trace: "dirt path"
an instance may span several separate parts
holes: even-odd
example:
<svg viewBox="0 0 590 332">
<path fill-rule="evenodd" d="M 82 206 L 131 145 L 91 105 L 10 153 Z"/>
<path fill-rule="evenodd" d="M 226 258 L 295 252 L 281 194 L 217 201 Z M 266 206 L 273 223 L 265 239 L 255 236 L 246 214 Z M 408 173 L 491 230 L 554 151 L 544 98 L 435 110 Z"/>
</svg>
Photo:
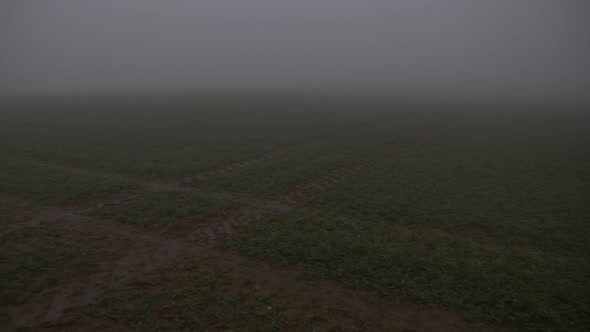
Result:
<svg viewBox="0 0 590 332">
<path fill-rule="evenodd" d="M 417 308 L 411 305 L 403 305 L 393 308 L 390 302 L 377 295 L 364 291 L 345 289 L 333 282 L 321 281 L 310 282 L 301 277 L 301 271 L 297 268 L 287 268 L 265 263 L 248 261 L 239 255 L 231 253 L 222 253 L 222 255 L 200 256 L 198 260 L 190 258 L 176 260 L 174 269 L 162 268 L 139 278 L 130 279 L 130 283 L 140 281 L 144 286 L 139 286 L 139 293 L 149 297 L 150 295 L 189 289 L 194 286 L 195 275 L 205 276 L 214 274 L 223 276 L 221 282 L 223 286 L 215 291 L 218 296 L 230 298 L 246 290 L 254 290 L 253 297 L 269 297 L 277 304 L 284 302 L 286 320 L 296 325 L 282 330 L 299 331 L 314 316 L 314 327 L 319 330 L 339 330 L 338 327 L 348 327 L 354 330 L 387 331 L 488 331 L 488 328 L 467 324 L 459 313 L 453 313 L 432 308 Z M 123 322 L 106 320 L 98 314 L 101 310 L 100 306 L 94 308 L 92 318 L 81 322 L 75 312 L 68 313 L 44 326 L 49 329 L 78 331 L 81 327 L 92 330 L 128 330 L 134 327 Z M 130 289 L 109 291 L 109 297 L 125 293 Z M 240 304 L 255 310 L 258 305 L 248 302 Z M 160 307 L 168 307 L 170 303 L 162 302 Z M 165 274 L 168 281 L 162 281 L 161 274 Z M 232 310 L 232 307 L 222 307 L 221 310 Z M 262 310 L 273 310 L 273 308 L 264 306 Z M 161 308 L 153 307 L 155 315 Z M 119 303 L 118 305 L 133 305 L 133 303 Z M 231 323 L 223 329 L 231 329 Z M 247 318 L 256 320 L 255 316 Z"/>
<path fill-rule="evenodd" d="M 281 147 L 263 156 L 228 165 L 201 173 L 193 177 L 167 181 L 155 181 L 147 183 L 141 188 L 134 190 L 127 190 L 98 199 L 94 199 L 81 204 L 81 207 L 75 208 L 67 208 L 51 207 L 44 210 L 39 213 L 35 217 L 28 221 L 12 224 L 5 227 L 0 231 L 1 237 L 21 228 L 38 226 L 44 224 L 65 221 L 84 221 L 84 215 L 90 214 L 105 207 L 119 205 L 129 201 L 142 199 L 151 193 L 170 191 L 190 192 L 198 190 L 199 186 L 195 184 L 195 181 L 219 174 L 226 174 L 237 171 L 243 168 L 271 161 L 295 152 L 320 144 L 328 142 L 328 139 L 317 139 L 297 144 Z M 98 174 L 108 176 L 119 176 L 116 174 L 104 173 L 85 170 L 74 166 L 57 165 L 53 163 L 25 158 L 14 158 L 10 157 L 9 159 L 20 160 L 43 166 L 63 169 L 65 170 L 93 174 Z"/>
<path fill-rule="evenodd" d="M 207 177 L 235 172 L 248 167 L 272 161 L 290 154 L 315 146 L 332 141 L 334 139 L 316 139 L 313 140 L 279 148 L 265 155 L 251 159 L 242 161 L 204 172 L 192 177 L 181 179 L 177 183 L 188 186 L 192 185 L 197 181 L 207 178 Z"/>
<path fill-rule="evenodd" d="M 398 153 L 402 147 L 407 147 L 422 141 L 453 122 L 448 120 L 426 129 L 423 134 L 416 136 L 402 144 L 396 144 L 362 157 L 350 165 L 320 177 L 275 200 L 260 201 L 233 212 L 221 220 L 214 220 L 206 225 L 199 226 L 188 232 L 185 239 L 168 239 L 156 234 L 142 234 L 140 230 L 136 232 L 122 231 L 132 240 L 140 237 L 147 242 L 144 247 L 131 251 L 115 262 L 105 262 L 100 272 L 67 285 L 61 285 L 46 291 L 44 299 L 34 303 L 28 303 L 9 311 L 9 316 L 13 318 L 3 330 L 9 331 L 19 327 L 34 327 L 59 324 L 63 313 L 67 310 L 87 305 L 91 303 L 102 294 L 112 289 L 117 289 L 136 277 L 160 267 L 173 264 L 189 257 L 215 258 L 224 261 L 232 260 L 238 262 L 244 259 L 210 247 L 220 239 L 235 232 L 239 228 L 247 226 L 258 221 L 283 212 L 301 208 L 298 204 L 312 195 L 318 194 L 340 181 L 356 174 L 381 161 Z M 36 219 L 29 222 L 28 227 L 48 222 L 66 220 L 89 221 L 94 219 L 84 216 L 78 211 L 55 211 L 46 213 Z M 294 151 L 292 148 L 248 162 L 225 168 L 216 172 L 228 172 L 277 158 Z M 250 272 L 264 275 L 270 279 L 278 272 L 271 270 Z M 290 275 L 278 277 L 281 282 L 297 282 Z M 169 190 L 170 185 L 158 185 L 151 190 Z M 308 144 L 299 145 L 298 149 L 305 148 Z M 81 211 L 87 214 L 95 209 Z M 117 233 L 117 228 L 113 226 L 113 231 Z"/>
<path fill-rule="evenodd" d="M 126 284 L 162 267 L 181 263 L 189 259 L 198 258 L 205 261 L 214 261 L 226 268 L 230 268 L 232 277 L 243 283 L 254 283 L 264 281 L 266 288 L 299 290 L 304 302 L 296 305 L 295 310 L 318 310 L 322 308 L 338 307 L 337 319 L 344 321 L 371 319 L 371 324 L 391 330 L 448 331 L 482 331 L 481 327 L 475 328 L 465 323 L 459 315 L 432 309 L 418 309 L 407 306 L 398 309 L 382 312 L 374 308 L 388 307 L 386 301 L 367 292 L 345 289 L 333 283 L 310 284 L 303 279 L 296 277 L 302 272 L 261 263 L 254 265 L 242 256 L 201 245 L 198 241 L 166 239 L 156 234 L 144 234 L 121 230 L 120 234 L 128 235 L 130 239 L 147 241 L 144 247 L 132 250 L 113 262 L 106 262 L 99 272 L 65 285 L 59 285 L 45 291 L 41 300 L 15 308 L 8 313 L 13 319 L 7 326 L 0 326 L 1 331 L 10 331 L 24 327 L 52 327 L 67 326 L 76 318 L 63 315 L 69 310 L 78 308 L 94 303 L 102 295 L 109 291 L 122 289 Z M 313 294 L 313 303 L 306 303 L 305 294 Z"/>
<path fill-rule="evenodd" d="M 135 181 L 144 181 L 145 179 L 128 173 L 112 171 L 103 171 L 94 169 L 90 169 L 71 163 L 57 162 L 34 158 L 35 157 L 12 155 L 10 156 L 0 156 L 0 159 L 10 161 L 20 162 L 51 169 L 64 171 L 86 175 L 98 176 L 125 179 Z"/>
<path fill-rule="evenodd" d="M 315 195 L 320 194 L 339 182 L 360 173 L 378 163 L 397 154 L 402 150 L 425 141 L 453 123 L 459 115 L 454 116 L 434 124 L 424 129 L 422 133 L 403 142 L 396 143 L 361 157 L 347 166 L 334 170 L 296 188 L 289 193 L 273 200 L 264 201 L 228 216 L 225 220 L 201 227 L 190 233 L 189 238 L 194 239 L 205 239 L 212 243 L 233 233 L 236 227 L 243 227 L 283 212 L 302 208 L 300 203 Z"/>
</svg>

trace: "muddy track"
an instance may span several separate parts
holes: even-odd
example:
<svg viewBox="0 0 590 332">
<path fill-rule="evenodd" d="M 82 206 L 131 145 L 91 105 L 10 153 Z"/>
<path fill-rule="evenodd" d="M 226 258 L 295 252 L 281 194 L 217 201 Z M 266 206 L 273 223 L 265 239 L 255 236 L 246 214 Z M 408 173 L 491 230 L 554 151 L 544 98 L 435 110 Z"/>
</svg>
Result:
<svg viewBox="0 0 590 332">
<path fill-rule="evenodd" d="M 67 310 L 82 307 L 93 303 L 105 292 L 122 288 L 125 284 L 137 277 L 164 266 L 170 265 L 190 257 L 200 257 L 219 258 L 227 262 L 229 255 L 224 252 L 210 247 L 220 239 L 243 227 L 275 214 L 290 210 L 293 208 L 278 201 L 259 201 L 254 201 L 245 208 L 237 211 L 223 219 L 195 229 L 184 239 L 172 239 L 131 226 L 115 227 L 108 221 L 103 222 L 96 218 L 55 210 L 50 213 L 44 213 L 32 222 L 40 225 L 47 222 L 70 221 L 91 222 L 104 225 L 110 231 L 142 245 L 125 253 L 118 260 L 102 262 L 100 271 L 65 285 L 59 285 L 43 292 L 37 301 L 20 306 L 1 311 L 12 319 L 5 323 L 0 323 L 0 331 L 11 331 L 25 327 L 38 327 L 62 324 L 61 317 Z"/>
<path fill-rule="evenodd" d="M 24 327 L 36 327 L 43 326 L 49 323 L 54 324 L 59 324 L 61 318 L 65 311 L 87 305 L 94 302 L 97 298 L 108 290 L 119 289 L 133 278 L 142 275 L 165 265 L 173 264 L 186 257 L 214 257 L 223 256 L 223 253 L 215 251 L 205 247 L 201 247 L 187 241 L 158 239 L 154 241 L 149 241 L 141 248 L 132 250 L 114 262 L 106 262 L 99 272 L 65 285 L 60 285 L 45 291 L 41 300 L 10 309 L 5 312 L 12 320 L 0 326 L 0 331 L 11 331 Z"/>
<path fill-rule="evenodd" d="M 295 152 L 317 145 L 329 142 L 332 140 L 330 139 L 317 139 L 279 148 L 265 155 L 231 164 L 215 169 L 204 172 L 195 176 L 182 179 L 176 183 L 183 185 L 191 185 L 198 181 L 206 178 L 212 176 L 230 173 L 259 164 L 269 162 Z"/>
<path fill-rule="evenodd" d="M 148 194 L 166 191 L 192 192 L 198 190 L 199 186 L 197 182 L 211 176 L 236 172 L 242 169 L 271 161 L 314 146 L 331 142 L 349 136 L 349 134 L 343 134 L 328 138 L 318 138 L 303 142 L 280 147 L 265 155 L 212 169 L 190 177 L 167 181 L 154 181 L 144 184 L 141 188 L 133 190 L 128 189 L 121 192 L 103 197 L 99 199 L 93 199 L 81 204 L 83 208 L 73 209 L 66 209 L 53 207 L 41 212 L 38 216 L 28 221 L 8 226 L 0 232 L 0 236 L 7 234 L 22 227 L 32 227 L 42 224 L 76 219 L 80 220 L 79 215 L 90 214 L 105 207 L 119 205 L 130 201 L 142 199 Z M 26 157 L 1 157 L 10 160 L 22 161 L 42 166 L 89 174 L 105 176 L 114 176 L 131 179 L 137 179 L 127 174 L 102 172 L 84 169 L 74 165 L 64 165 Z"/>
<path fill-rule="evenodd" d="M 206 178 L 206 177 L 234 172 L 244 168 L 271 161 L 301 150 L 331 141 L 327 139 L 316 139 L 297 144 L 281 147 L 263 156 L 239 162 L 204 172 L 193 177 L 169 181 L 156 181 L 145 184 L 142 188 L 135 190 L 126 190 L 122 192 L 86 202 L 82 204 L 83 208 L 73 209 L 68 209 L 53 207 L 42 211 L 31 220 L 9 225 L 0 232 L 1 237 L 21 228 L 32 227 L 44 224 L 72 220 L 80 221 L 84 220 L 84 216 L 108 206 L 116 206 L 130 201 L 142 199 L 148 194 L 166 191 L 192 192 L 198 190 L 199 186 L 195 182 Z M 85 173 L 109 176 L 109 174 L 91 171 L 83 170 L 73 166 L 56 165 L 52 163 L 18 158 L 8 158 L 16 160 L 24 160 L 40 165 Z"/>
<path fill-rule="evenodd" d="M 110 289 L 120 288 L 131 279 L 163 266 L 173 264 L 184 258 L 191 257 L 224 257 L 228 254 L 211 247 L 219 240 L 234 233 L 238 229 L 278 214 L 300 208 L 299 203 L 313 195 L 320 193 L 338 182 L 356 174 L 397 153 L 402 149 L 420 142 L 435 134 L 454 121 L 448 120 L 425 129 L 423 133 L 401 144 L 395 144 L 360 158 L 349 166 L 331 172 L 296 189 L 292 192 L 275 200 L 256 201 L 220 220 L 212 220 L 210 224 L 199 226 L 188 232 L 185 239 L 167 239 L 158 235 L 143 236 L 147 241 L 145 247 L 126 253 L 119 261 L 105 263 L 102 271 L 84 279 L 48 290 L 43 300 L 35 303 L 29 303 L 17 308 L 13 308 L 8 315 L 13 319 L 2 329 L 8 331 L 21 327 L 30 327 L 59 324 L 61 315 L 67 310 L 87 305 L 94 302 L 97 297 Z M 36 221 L 38 223 L 72 219 L 81 220 L 89 218 L 75 212 L 54 211 L 55 216 L 49 215 Z M 240 168 L 277 158 L 293 151 L 292 149 L 287 149 L 251 163 L 242 163 Z M 137 238 L 137 233 L 123 232 L 133 238 Z M 299 146 L 300 149 L 310 144 L 306 143 Z M 93 210 L 82 211 L 87 214 Z M 210 175 L 223 173 L 206 173 Z"/>
<path fill-rule="evenodd" d="M 124 179 L 135 181 L 144 181 L 145 179 L 138 176 L 135 176 L 129 173 L 112 171 L 103 171 L 95 169 L 87 168 L 83 166 L 71 163 L 63 163 L 34 158 L 34 157 L 11 155 L 13 156 L 1 156 L 0 159 L 5 160 L 25 163 L 36 166 L 75 173 L 105 177 Z"/>
<path fill-rule="evenodd" d="M 425 141 L 456 121 L 457 115 L 427 127 L 419 134 L 403 142 L 396 143 L 374 152 L 361 157 L 347 166 L 332 171 L 296 188 L 289 193 L 274 200 L 261 201 L 223 219 L 207 226 L 203 226 L 189 233 L 189 239 L 197 241 L 205 241 L 211 245 L 223 238 L 234 233 L 235 227 L 243 227 L 287 211 L 302 210 L 301 204 L 311 197 L 327 190 L 339 182 L 351 177 L 392 156 L 407 148 Z"/>
<path fill-rule="evenodd" d="M 143 196 L 132 194 L 121 194 L 109 198 L 109 200 L 101 200 L 99 203 L 87 204 L 89 206 L 76 209 L 71 209 L 56 207 L 51 207 L 45 208 L 27 220 L 4 225 L 0 233 L 0 237 L 21 229 L 62 222 L 84 222 L 97 219 L 94 213 L 104 208 L 118 205 L 127 202 L 143 198 Z M 224 191 L 216 189 L 180 186 L 164 184 L 158 184 L 158 189 L 154 189 L 151 193 L 163 191 L 198 192 L 206 191 L 209 196 L 224 198 L 230 196 L 234 196 L 242 204 L 253 206 L 260 204 L 264 204 L 264 200 L 254 198 L 250 195 Z"/>
<path fill-rule="evenodd" d="M 189 192 L 197 190 L 199 186 L 197 182 L 208 177 L 223 174 L 227 174 L 238 171 L 244 168 L 271 161 L 310 147 L 324 143 L 329 142 L 329 139 L 317 139 L 281 147 L 265 155 L 231 164 L 203 172 L 192 177 L 183 178 L 169 181 L 156 181 L 147 183 L 141 189 L 133 191 L 128 191 L 102 198 L 99 202 L 94 202 L 85 210 L 78 211 L 78 213 L 86 213 L 103 208 L 105 206 L 112 206 L 121 204 L 129 201 L 144 198 L 146 194 L 167 191 L 172 191 Z"/>
<path fill-rule="evenodd" d="M 214 260 L 231 269 L 233 275 L 243 280 L 263 281 L 277 288 L 288 288 L 294 290 L 306 290 L 309 286 L 306 282 L 296 278 L 293 272 L 266 265 L 248 266 L 247 261 L 241 256 L 211 248 L 207 248 L 180 240 L 157 240 L 152 246 L 130 252 L 126 255 L 102 270 L 85 278 L 69 284 L 46 290 L 44 300 L 12 309 L 9 313 L 14 318 L 8 325 L 0 325 L 1 331 L 12 331 L 23 327 L 46 328 L 68 326 L 73 318 L 63 315 L 69 310 L 92 304 L 102 295 L 108 291 L 122 289 L 125 285 L 162 267 L 185 261 L 191 258 L 200 258 L 206 261 Z M 421 330 L 440 331 L 441 327 L 449 331 L 482 331 L 481 327 L 476 329 L 466 325 L 460 316 L 437 311 L 433 321 L 433 310 L 398 310 L 379 314 L 371 311 L 372 303 L 377 302 L 386 303 L 383 299 L 361 291 L 347 290 L 336 284 L 324 282 L 321 286 L 313 286 L 318 290 L 314 293 L 314 307 L 319 304 L 332 306 L 337 300 L 339 308 L 353 317 L 361 310 L 361 315 L 369 315 L 376 319 L 384 320 L 385 326 L 409 328 L 413 326 L 422 326 Z"/>
</svg>

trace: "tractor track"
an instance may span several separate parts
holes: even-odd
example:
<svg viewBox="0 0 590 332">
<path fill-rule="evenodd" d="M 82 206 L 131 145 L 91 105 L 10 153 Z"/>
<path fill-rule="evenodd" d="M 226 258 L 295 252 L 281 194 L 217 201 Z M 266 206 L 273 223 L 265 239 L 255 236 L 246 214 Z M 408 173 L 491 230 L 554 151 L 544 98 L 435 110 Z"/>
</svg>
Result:
<svg viewBox="0 0 590 332">
<path fill-rule="evenodd" d="M 217 242 L 240 229 L 262 220 L 288 211 L 305 209 L 301 204 L 311 196 L 319 194 L 341 181 L 357 174 L 410 146 L 422 142 L 454 122 L 451 118 L 426 128 L 422 133 L 402 143 L 396 143 L 362 157 L 348 166 L 337 169 L 296 188 L 291 192 L 274 200 L 257 200 L 234 212 L 220 219 L 214 219 L 206 225 L 200 225 L 189 231 L 180 239 L 173 239 L 154 234 L 141 236 L 142 230 L 135 232 L 124 231 L 120 233 L 133 239 L 143 238 L 146 242 L 143 248 L 132 250 L 115 262 L 106 262 L 100 272 L 74 282 L 47 290 L 43 300 L 33 303 L 29 303 L 10 310 L 8 315 L 13 319 L 5 326 L 0 328 L 9 331 L 22 327 L 34 327 L 59 324 L 64 311 L 93 303 L 100 295 L 111 289 L 117 289 L 136 277 L 188 257 L 217 257 L 223 260 L 228 254 L 213 247 Z M 228 166 L 218 170 L 206 172 L 190 179 L 167 185 L 158 184 L 151 191 L 178 189 L 191 190 L 185 186 L 207 176 L 230 172 L 259 163 L 269 161 L 314 144 L 306 143 L 276 151 L 266 156 Z M 103 207 L 97 206 L 89 209 L 74 211 L 52 211 L 58 218 L 52 218 L 50 213 L 44 222 L 53 222 L 59 220 L 94 220 L 84 215 Z M 116 201 L 111 204 L 120 204 Z M 116 229 L 111 230 L 117 233 Z"/>
<path fill-rule="evenodd" d="M 262 156 L 228 165 L 201 173 L 193 177 L 180 179 L 169 181 L 156 181 L 150 182 L 135 190 L 127 190 L 98 199 L 93 199 L 81 204 L 82 207 L 69 209 L 65 208 L 52 207 L 42 210 L 30 220 L 9 225 L 0 231 L 1 237 L 21 228 L 30 227 L 34 227 L 39 225 L 57 222 L 75 220 L 80 221 L 85 219 L 84 215 L 90 214 L 106 207 L 119 205 L 131 201 L 142 199 L 152 193 L 167 191 L 191 192 L 199 190 L 200 186 L 196 182 L 211 176 L 222 174 L 228 174 L 244 168 L 271 161 L 310 147 L 331 141 L 327 139 L 318 139 L 282 147 Z M 40 161 L 31 160 L 33 164 L 45 165 L 49 167 L 57 168 L 91 174 L 105 175 L 109 173 L 100 173 L 80 169 L 74 166 L 62 166 Z M 8 158 L 12 160 L 19 160 L 21 159 Z"/>
<path fill-rule="evenodd" d="M 329 139 L 317 139 L 288 146 L 282 147 L 267 154 L 266 155 L 250 159 L 227 165 L 222 167 L 204 172 L 192 177 L 184 178 L 176 182 L 181 185 L 190 186 L 196 182 L 212 176 L 226 174 L 238 171 L 245 168 L 272 161 L 298 151 L 306 149 L 310 147 L 330 142 L 333 139 Z"/>
<path fill-rule="evenodd" d="M 193 240 L 206 241 L 211 245 L 223 238 L 234 233 L 234 227 L 243 227 L 284 212 L 303 209 L 302 203 L 310 198 L 323 192 L 342 181 L 358 174 L 380 162 L 395 155 L 405 149 L 428 139 L 455 122 L 456 116 L 434 124 L 426 129 L 420 134 L 406 141 L 392 144 L 372 153 L 366 154 L 350 164 L 327 173 L 296 188 L 289 193 L 273 200 L 262 201 L 227 217 L 223 220 L 197 229 L 189 234 L 189 238 Z"/>
</svg>

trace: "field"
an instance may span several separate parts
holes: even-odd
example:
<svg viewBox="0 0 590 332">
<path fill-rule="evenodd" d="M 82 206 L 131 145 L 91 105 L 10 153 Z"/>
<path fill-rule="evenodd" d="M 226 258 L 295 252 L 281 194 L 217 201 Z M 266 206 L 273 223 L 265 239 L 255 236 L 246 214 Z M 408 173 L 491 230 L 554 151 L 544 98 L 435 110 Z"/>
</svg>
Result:
<svg viewBox="0 0 590 332">
<path fill-rule="evenodd" d="M 0 330 L 93 330 L 296 331 L 589 331 L 590 319 L 590 113 L 572 109 L 553 110 L 533 107 L 414 105 L 377 100 L 294 97 L 268 98 L 211 96 L 193 100 L 157 98 L 149 102 L 114 98 L 99 100 L 6 101 L 2 103 L 0 174 Z"/>
</svg>

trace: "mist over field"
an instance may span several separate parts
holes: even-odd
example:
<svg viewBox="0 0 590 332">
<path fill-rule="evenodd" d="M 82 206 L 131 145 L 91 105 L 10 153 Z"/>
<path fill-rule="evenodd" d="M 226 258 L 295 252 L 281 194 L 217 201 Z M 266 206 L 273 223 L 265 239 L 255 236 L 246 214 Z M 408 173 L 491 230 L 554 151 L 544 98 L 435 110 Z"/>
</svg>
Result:
<svg viewBox="0 0 590 332">
<path fill-rule="evenodd" d="M 0 0 L 0 331 L 426 331 L 590 331 L 590 50 L 590 0 Z"/>
<path fill-rule="evenodd" d="M 55 0 L 3 0 L 0 6 L 0 95 L 15 96 L 50 95 L 91 95 L 227 93 L 378 95 L 402 99 L 467 100 L 486 101 L 495 100 L 570 103 L 587 103 L 590 99 L 590 3 L 584 0 L 452 0 L 446 1 L 424 0 L 318 0 L 283 1 L 265 0 L 206 0 L 198 1 L 114 0 L 92 1 Z"/>
</svg>

